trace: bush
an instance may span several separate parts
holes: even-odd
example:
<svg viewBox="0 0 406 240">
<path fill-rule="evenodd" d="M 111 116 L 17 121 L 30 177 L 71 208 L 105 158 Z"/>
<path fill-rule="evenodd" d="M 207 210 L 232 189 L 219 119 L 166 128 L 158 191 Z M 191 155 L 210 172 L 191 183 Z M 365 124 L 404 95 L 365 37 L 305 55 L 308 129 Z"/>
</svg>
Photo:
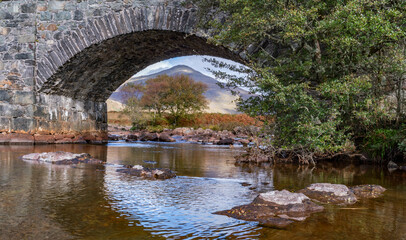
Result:
<svg viewBox="0 0 406 240">
<path fill-rule="evenodd" d="M 382 159 L 389 157 L 397 150 L 398 146 L 401 142 L 401 140 L 399 137 L 398 130 L 392 129 L 376 129 L 367 135 L 364 141 L 364 149 L 370 151 L 374 158 L 380 157 Z"/>
</svg>

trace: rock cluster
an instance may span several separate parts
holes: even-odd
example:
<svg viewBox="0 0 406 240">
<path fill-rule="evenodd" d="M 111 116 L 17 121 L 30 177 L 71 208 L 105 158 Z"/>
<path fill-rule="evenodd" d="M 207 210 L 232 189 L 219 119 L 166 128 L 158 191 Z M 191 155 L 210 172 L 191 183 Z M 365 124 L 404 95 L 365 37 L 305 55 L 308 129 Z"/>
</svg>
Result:
<svg viewBox="0 0 406 240">
<path fill-rule="evenodd" d="M 319 183 L 315 183 L 295 193 L 286 190 L 278 191 L 272 191 L 260 194 L 249 204 L 235 207 L 229 210 L 215 212 L 214 214 L 224 215 L 235 218 L 250 221 L 255 221 L 264 226 L 270 227 L 283 228 L 296 221 L 303 221 L 313 213 L 322 211 L 324 207 L 317 204 L 315 202 L 326 204 L 335 204 L 339 205 L 348 204 L 353 204 L 358 201 L 358 198 L 375 198 L 381 196 L 386 189 L 378 185 L 360 185 L 349 188 L 341 184 Z"/>
<path fill-rule="evenodd" d="M 90 154 L 85 153 L 77 154 L 68 152 L 64 152 L 61 151 L 57 152 L 53 152 L 33 153 L 20 157 L 24 160 L 40 162 L 56 164 L 61 165 L 67 165 L 84 163 L 91 164 L 103 164 L 105 163 L 101 160 L 93 158 Z"/>
<path fill-rule="evenodd" d="M 150 141 L 169 142 L 173 142 L 177 140 L 190 142 L 191 143 L 211 144 L 220 145 L 229 145 L 238 144 L 247 145 L 253 141 L 253 136 L 260 130 L 256 127 L 237 127 L 232 131 L 225 130 L 221 131 L 216 131 L 209 129 L 204 129 L 200 128 L 195 130 L 191 128 L 187 128 L 178 128 L 171 130 L 166 130 L 161 133 L 153 133 L 144 131 L 134 132 L 125 132 L 121 131 L 114 134 L 109 135 L 109 140 L 112 141 L 125 140 L 129 142 L 138 141 Z"/>
<path fill-rule="evenodd" d="M 101 160 L 93 158 L 90 154 L 84 153 L 77 154 L 69 152 L 57 151 L 59 152 L 53 152 L 33 153 L 22 156 L 21 159 L 28 161 L 32 161 L 46 163 L 61 165 L 86 164 L 99 164 L 101 165 L 105 163 Z M 133 166 L 131 165 L 126 165 L 125 168 L 117 169 L 117 172 L 125 173 L 145 179 L 152 180 L 161 180 L 168 179 L 176 177 L 176 173 L 169 169 L 163 168 L 149 168 L 138 165 Z"/>
<path fill-rule="evenodd" d="M 0 145 L 28 145 L 59 144 L 84 144 L 88 143 L 95 144 L 101 144 L 107 142 L 107 134 L 103 132 L 96 131 L 94 132 L 88 132 L 79 134 L 74 132 L 70 133 L 62 133 L 58 134 L 44 133 L 39 134 L 39 133 L 34 134 L 24 133 L 0 133 Z"/>
<path fill-rule="evenodd" d="M 256 197 L 252 203 L 232 208 L 231 210 L 216 212 L 215 214 L 224 215 L 235 218 L 250 221 L 258 221 L 260 225 L 274 227 L 282 228 L 296 221 L 303 221 L 312 213 L 321 211 L 325 208 L 312 202 L 308 197 L 301 193 L 293 193 L 286 190 L 281 191 L 274 191 L 263 193 Z"/>
<path fill-rule="evenodd" d="M 116 170 L 118 171 L 116 172 L 124 173 L 144 179 L 153 180 L 163 180 L 172 178 L 177 177 L 175 173 L 169 169 L 163 168 L 162 169 L 158 168 L 147 168 L 140 165 L 134 165 L 136 166 L 129 165 L 124 167 L 127 167 L 125 168 Z"/>
</svg>

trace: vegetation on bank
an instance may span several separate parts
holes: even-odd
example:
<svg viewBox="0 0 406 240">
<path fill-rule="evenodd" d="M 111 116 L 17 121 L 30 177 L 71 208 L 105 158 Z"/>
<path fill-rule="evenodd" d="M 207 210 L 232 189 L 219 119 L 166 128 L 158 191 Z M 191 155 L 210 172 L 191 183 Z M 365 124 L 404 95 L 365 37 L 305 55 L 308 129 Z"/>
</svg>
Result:
<svg viewBox="0 0 406 240">
<path fill-rule="evenodd" d="M 134 130 L 147 130 L 151 132 L 159 132 L 165 129 L 172 129 L 176 127 L 188 127 L 196 129 L 201 128 L 206 129 L 210 129 L 216 131 L 221 131 L 225 130 L 232 131 L 237 127 L 242 127 L 255 126 L 260 127 L 263 125 L 263 121 L 260 119 L 251 117 L 246 114 L 232 114 L 210 113 L 201 113 L 190 115 L 186 118 L 181 118 L 176 126 L 170 123 L 171 118 L 169 115 L 163 114 L 163 117 L 154 122 L 152 113 L 145 112 L 147 121 L 145 123 L 141 128 L 134 127 L 135 126 L 128 116 L 120 112 L 109 112 L 108 114 L 109 124 L 115 124 L 125 126 L 133 126 L 133 131 Z"/>
<path fill-rule="evenodd" d="M 211 40 L 214 44 L 222 44 L 254 50 L 246 55 L 248 69 L 244 68 L 236 69 L 232 66 L 213 61 L 214 65 L 249 73 L 249 78 L 240 78 L 228 75 L 224 72 L 216 72 L 217 77 L 228 81 L 224 86 L 230 89 L 243 86 L 257 94 L 247 99 L 239 99 L 239 109 L 252 116 L 272 116 L 274 121 L 266 124 L 273 137 L 269 142 L 278 152 L 293 152 L 297 155 L 307 155 L 302 162 L 313 162 L 316 157 L 345 152 L 361 151 L 378 160 L 393 158 L 406 150 L 405 134 L 406 129 L 405 98 L 406 58 L 406 2 L 402 0 L 329 0 L 325 1 L 313 0 L 232 0 L 189 0 L 206 11 L 202 16 L 202 23 L 209 24 L 216 34 Z M 218 14 L 219 10 L 225 14 Z"/>
</svg>

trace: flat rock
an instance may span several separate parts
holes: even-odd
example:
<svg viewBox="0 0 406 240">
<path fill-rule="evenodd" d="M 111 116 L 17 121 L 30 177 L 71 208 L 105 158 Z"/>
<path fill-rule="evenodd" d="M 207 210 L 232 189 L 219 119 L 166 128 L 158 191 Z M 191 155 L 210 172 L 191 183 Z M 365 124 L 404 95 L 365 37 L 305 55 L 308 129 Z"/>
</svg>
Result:
<svg viewBox="0 0 406 240">
<path fill-rule="evenodd" d="M 328 204 L 328 203 L 341 205 L 348 204 L 353 204 L 358 201 L 355 195 L 347 186 L 342 184 L 320 183 L 314 183 L 304 189 L 297 191 L 303 194 L 312 199 L 322 203 Z"/>
<path fill-rule="evenodd" d="M 384 191 L 386 191 L 386 189 L 379 185 L 372 185 L 369 184 L 365 185 L 359 185 L 351 187 L 350 188 L 351 191 L 355 194 L 357 198 L 376 198 L 382 196 Z"/>
<path fill-rule="evenodd" d="M 175 173 L 169 169 L 163 168 L 164 169 L 156 168 L 147 168 L 140 165 L 130 166 L 132 165 L 127 165 L 126 168 L 116 170 L 118 171 L 116 172 L 124 173 L 144 179 L 153 180 L 163 180 L 172 178 L 177 177 Z"/>
<path fill-rule="evenodd" d="M 238 219 L 250 221 L 256 221 L 263 226 L 279 228 L 283 228 L 296 221 L 302 221 L 309 217 L 311 213 L 322 211 L 324 208 L 311 201 L 308 197 L 301 193 L 293 193 L 286 190 L 280 191 L 273 191 L 265 193 L 262 193 L 255 198 L 252 203 L 245 205 L 235 207 L 229 210 L 215 212 L 214 214 L 224 215 Z"/>
<path fill-rule="evenodd" d="M 48 163 L 63 165 L 67 165 L 83 163 L 96 164 L 101 164 L 105 163 L 101 160 L 93 158 L 92 156 L 86 153 L 77 154 L 69 152 L 64 152 L 61 151 L 57 152 L 52 152 L 34 153 L 22 156 L 21 158 L 24 160 L 30 161 L 34 161 Z"/>
</svg>

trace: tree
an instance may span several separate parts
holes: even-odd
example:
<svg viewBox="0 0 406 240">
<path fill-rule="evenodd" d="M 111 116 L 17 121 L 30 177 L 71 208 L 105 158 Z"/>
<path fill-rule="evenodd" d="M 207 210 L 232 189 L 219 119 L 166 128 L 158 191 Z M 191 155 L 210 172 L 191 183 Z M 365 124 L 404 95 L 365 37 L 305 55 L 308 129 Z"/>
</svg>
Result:
<svg viewBox="0 0 406 240">
<path fill-rule="evenodd" d="M 142 129 L 146 124 L 148 120 L 148 117 L 143 110 L 140 99 L 142 95 L 145 88 L 142 84 L 137 83 L 128 83 L 122 87 L 121 91 L 123 95 L 123 98 L 125 102 L 125 106 L 122 112 L 127 115 L 130 119 L 134 128 L 138 129 Z"/>
<path fill-rule="evenodd" d="M 144 90 L 144 86 L 142 84 L 136 83 L 130 83 L 132 82 L 125 84 L 120 90 L 123 100 L 124 103 L 127 103 L 130 99 L 131 98 L 135 98 L 140 99 Z"/>
<path fill-rule="evenodd" d="M 182 117 L 186 117 L 190 114 L 201 111 L 206 108 L 208 103 L 203 94 L 207 89 L 207 85 L 200 82 L 196 82 L 185 74 L 172 76 L 164 75 L 157 76 L 157 77 L 146 81 L 146 89 L 141 100 L 142 105 L 146 108 L 155 111 L 160 117 L 163 112 L 168 112 L 172 119 L 173 124 L 176 125 Z"/>
<path fill-rule="evenodd" d="M 253 70 L 248 78 L 237 78 L 217 71 L 218 76 L 228 80 L 226 87 L 231 88 L 244 86 L 257 94 L 246 100 L 240 98 L 239 107 L 252 115 L 272 115 L 275 120 L 272 126 L 274 136 L 271 143 L 275 146 L 284 149 L 306 149 L 320 153 L 343 151 L 350 145 L 354 145 L 359 137 L 363 138 L 370 131 L 374 129 L 392 127 L 395 119 L 399 126 L 405 121 L 403 92 L 406 68 L 405 52 L 406 24 L 406 2 L 401 0 L 329 0 L 325 1 L 315 0 L 221 0 L 215 1 L 205 0 L 203 6 L 219 6 L 219 10 L 225 12 L 228 17 L 212 22 L 213 31 L 217 33 L 212 40 L 218 44 L 227 44 L 241 48 L 258 49 L 247 55 L 247 65 Z M 392 95 L 396 96 L 395 100 L 390 100 Z M 206 2 L 217 2 L 210 5 Z M 230 67 L 220 63 L 215 64 Z"/>
</svg>

